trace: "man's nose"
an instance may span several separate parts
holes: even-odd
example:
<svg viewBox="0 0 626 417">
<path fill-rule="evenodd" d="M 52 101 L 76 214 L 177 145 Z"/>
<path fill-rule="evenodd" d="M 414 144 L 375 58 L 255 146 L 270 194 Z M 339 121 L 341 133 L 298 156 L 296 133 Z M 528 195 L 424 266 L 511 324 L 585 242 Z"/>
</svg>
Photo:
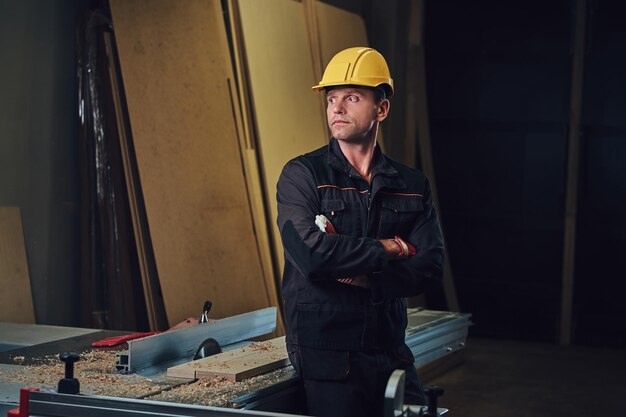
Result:
<svg viewBox="0 0 626 417">
<path fill-rule="evenodd" d="M 340 101 L 334 102 L 336 103 L 331 104 L 331 109 L 333 113 L 336 113 L 340 114 L 344 113 L 345 109 L 342 102 Z"/>
</svg>

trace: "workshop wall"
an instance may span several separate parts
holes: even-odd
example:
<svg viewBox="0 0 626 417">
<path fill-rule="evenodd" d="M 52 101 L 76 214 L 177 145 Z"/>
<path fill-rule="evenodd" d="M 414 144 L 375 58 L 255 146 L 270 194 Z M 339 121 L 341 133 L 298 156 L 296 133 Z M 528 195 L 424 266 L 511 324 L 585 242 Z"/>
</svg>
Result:
<svg viewBox="0 0 626 417">
<path fill-rule="evenodd" d="M 610 345 L 626 346 L 626 304 L 624 300 L 626 292 L 626 210 L 626 79 L 626 34 L 624 28 L 622 8 L 619 2 L 603 1 L 592 2 L 590 12 L 590 35 L 588 39 L 583 96 L 583 142 L 581 164 L 581 181 L 576 260 L 576 272 L 574 298 L 574 341 L 581 344 Z"/>
<path fill-rule="evenodd" d="M 432 138 L 443 219 L 462 310 L 473 313 L 473 333 L 478 335 L 556 341 L 559 330 L 563 255 L 564 202 L 574 23 L 574 1 L 549 2 L 533 1 L 519 3 L 486 2 L 480 7 L 465 0 L 427 3 L 425 42 Z M 588 32 L 583 101 L 583 130 L 581 154 L 578 228 L 574 288 L 573 342 L 583 344 L 626 346 L 626 326 L 621 318 L 626 312 L 623 301 L 626 240 L 623 194 L 626 190 L 624 110 L 624 83 L 626 36 L 621 28 L 615 1 L 588 1 Z"/>
<path fill-rule="evenodd" d="M 31 0 L 19 1 L 2 0 L 0 4 L 0 76 L 3 91 L 0 95 L 0 206 L 15 206 L 20 208 L 34 304 L 37 322 L 44 324 L 77 324 L 78 238 L 78 204 L 77 121 L 77 110 L 74 44 L 75 19 L 80 0 L 69 0 L 52 2 Z M 1 288 L 4 293 L 12 288 Z"/>
<path fill-rule="evenodd" d="M 462 310 L 472 312 L 475 334 L 554 340 L 558 327 L 562 254 L 564 180 L 571 63 L 569 52 L 570 18 L 566 2 L 555 3 L 550 7 L 542 6 L 542 13 L 536 13 L 533 5 L 493 5 L 478 9 L 471 3 L 455 1 L 427 5 L 425 42 L 433 150 L 441 197 L 440 206 Z"/>
</svg>

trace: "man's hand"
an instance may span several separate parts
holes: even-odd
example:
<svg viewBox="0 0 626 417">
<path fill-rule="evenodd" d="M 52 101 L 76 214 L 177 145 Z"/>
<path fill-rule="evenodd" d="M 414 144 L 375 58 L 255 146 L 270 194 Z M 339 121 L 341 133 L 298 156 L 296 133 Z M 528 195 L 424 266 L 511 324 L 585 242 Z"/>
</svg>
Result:
<svg viewBox="0 0 626 417">
<path fill-rule="evenodd" d="M 337 279 L 335 280 L 344 284 L 357 286 L 365 288 L 370 288 L 369 278 L 365 275 L 359 275 L 359 276 Z M 322 232 L 329 234 L 337 234 L 336 230 L 330 221 L 323 215 L 316 215 L 315 223 Z"/>
<path fill-rule="evenodd" d="M 414 255 L 415 255 L 416 251 L 415 247 L 398 236 L 393 239 L 384 239 L 379 241 L 384 247 L 387 254 L 388 260 L 395 260 L 406 259 Z"/>
<path fill-rule="evenodd" d="M 340 279 L 336 279 L 337 281 L 342 283 L 345 284 L 357 286 L 364 288 L 370 288 L 370 284 L 369 279 L 367 275 L 358 275 L 358 276 L 347 278 Z"/>
</svg>

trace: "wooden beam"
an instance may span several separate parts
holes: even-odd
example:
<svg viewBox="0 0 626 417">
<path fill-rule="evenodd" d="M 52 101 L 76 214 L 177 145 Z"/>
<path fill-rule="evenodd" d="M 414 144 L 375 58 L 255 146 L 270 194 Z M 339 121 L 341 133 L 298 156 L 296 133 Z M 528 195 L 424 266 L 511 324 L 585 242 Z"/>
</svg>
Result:
<svg viewBox="0 0 626 417">
<path fill-rule="evenodd" d="M 562 282 L 560 343 L 564 345 L 570 345 L 572 336 L 572 312 L 575 264 L 576 226 L 579 180 L 579 170 L 581 135 L 581 118 L 584 63 L 586 36 L 586 0 L 576 0 L 576 11 L 572 68 L 572 81 L 570 105 L 570 113 L 567 162 L 566 193 L 564 229 L 563 269 Z"/>
</svg>

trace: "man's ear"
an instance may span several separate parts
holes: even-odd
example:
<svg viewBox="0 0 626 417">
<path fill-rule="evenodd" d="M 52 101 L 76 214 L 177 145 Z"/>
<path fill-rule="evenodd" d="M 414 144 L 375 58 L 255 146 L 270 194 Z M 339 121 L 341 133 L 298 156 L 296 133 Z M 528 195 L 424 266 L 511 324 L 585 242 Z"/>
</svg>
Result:
<svg viewBox="0 0 626 417">
<path fill-rule="evenodd" d="M 376 111 L 377 113 L 376 121 L 381 122 L 387 118 L 390 108 L 390 101 L 387 99 L 382 99 L 377 105 Z"/>
</svg>

